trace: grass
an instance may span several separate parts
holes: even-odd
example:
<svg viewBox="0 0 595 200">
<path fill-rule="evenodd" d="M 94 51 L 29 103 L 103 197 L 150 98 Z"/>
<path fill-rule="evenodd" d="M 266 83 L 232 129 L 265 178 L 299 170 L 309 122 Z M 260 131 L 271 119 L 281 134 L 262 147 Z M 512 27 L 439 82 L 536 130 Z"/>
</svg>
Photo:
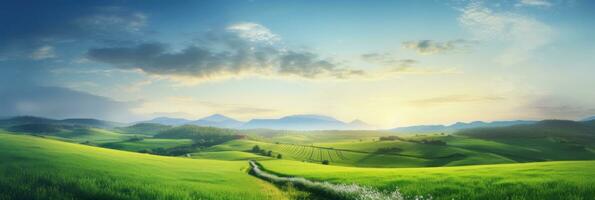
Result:
<svg viewBox="0 0 595 200">
<path fill-rule="evenodd" d="M 412 197 L 418 195 L 426 196 L 430 195 L 436 199 L 484 199 L 488 200 L 513 199 L 591 199 L 595 194 L 595 161 L 569 161 L 514 164 L 484 165 L 455 167 L 413 168 L 388 169 L 382 168 L 365 168 L 330 166 L 301 162 L 282 160 L 261 161 L 262 165 L 268 170 L 278 174 L 304 177 L 309 179 L 337 183 L 349 184 L 354 183 L 375 188 L 384 191 L 393 191 L 397 186 L 405 196 Z"/>
<path fill-rule="evenodd" d="M 235 140 L 208 148 L 206 151 L 214 152 L 219 151 L 241 151 L 246 152 L 250 150 L 253 146 L 257 145 L 263 149 L 273 151 L 273 154 L 282 154 L 284 159 L 317 163 L 327 160 L 333 165 L 365 167 L 409 167 L 432 166 L 466 165 L 492 163 L 512 163 L 516 161 L 495 154 L 479 152 L 455 147 L 422 144 L 409 142 L 395 141 L 358 141 L 331 143 L 321 143 L 316 146 L 295 144 L 273 143 L 249 140 Z M 393 147 L 400 149 L 400 151 L 378 152 L 381 148 L 391 148 Z M 210 158 L 218 159 L 216 156 Z"/>
<path fill-rule="evenodd" d="M 193 144 L 192 140 L 188 139 L 159 139 L 147 138 L 137 141 L 124 141 L 104 144 L 101 146 L 108 148 L 130 151 L 138 152 L 144 150 L 148 150 L 161 148 L 165 149 L 183 146 L 187 146 Z"/>
<path fill-rule="evenodd" d="M 1 132 L 0 140 L 0 199 L 285 199 L 284 194 L 276 188 L 245 173 L 247 163 L 243 161 L 239 162 L 191 159 L 158 156 L 113 150 L 46 139 L 32 136 L 9 134 Z"/>
<path fill-rule="evenodd" d="M 197 159 L 207 159 L 228 160 L 236 161 L 261 160 L 270 160 L 275 158 L 257 155 L 252 153 L 237 151 L 219 151 L 217 152 L 201 152 L 193 153 L 192 152 L 191 157 Z"/>
</svg>

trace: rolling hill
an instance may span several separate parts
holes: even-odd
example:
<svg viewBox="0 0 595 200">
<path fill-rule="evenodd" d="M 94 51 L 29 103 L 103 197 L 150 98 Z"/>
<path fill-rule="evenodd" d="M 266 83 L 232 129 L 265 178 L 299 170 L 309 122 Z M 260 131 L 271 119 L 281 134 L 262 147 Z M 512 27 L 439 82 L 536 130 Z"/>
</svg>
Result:
<svg viewBox="0 0 595 200">
<path fill-rule="evenodd" d="M 138 123 L 131 126 L 123 127 L 116 128 L 116 130 L 123 133 L 132 134 L 148 135 L 150 136 L 155 135 L 162 131 L 172 128 L 172 126 L 155 123 Z"/>
<path fill-rule="evenodd" d="M 68 125 L 74 125 L 91 127 L 98 128 L 113 128 L 122 126 L 126 125 L 122 123 L 101 120 L 93 119 L 67 119 L 59 120 L 39 117 L 29 116 L 20 116 L 18 117 L 13 117 L 0 120 L 0 128 L 4 127 L 4 128 L 12 126 L 28 124 L 45 124 Z"/>
<path fill-rule="evenodd" d="M 365 168 L 334 166 L 329 166 L 304 162 L 281 160 L 272 160 L 268 161 L 259 161 L 266 170 L 278 174 L 295 177 L 303 177 L 308 179 L 343 184 L 356 184 L 371 187 L 381 191 L 394 191 L 398 189 L 408 199 L 435 199 L 439 200 L 466 199 L 498 200 L 507 199 L 540 200 L 547 199 L 591 199 L 595 194 L 595 169 L 595 161 L 581 161 L 547 162 L 516 164 L 483 165 L 456 167 L 408 168 L 391 169 L 387 168 Z"/>
<path fill-rule="evenodd" d="M 75 144 L 29 136 L 9 134 L 2 132 L 0 136 L 0 181 L 0 199 L 14 200 L 21 199 L 200 199 L 219 199 L 223 200 L 244 199 L 286 199 L 282 192 L 275 187 L 253 177 L 244 172 L 247 166 L 246 162 L 221 161 L 166 157 L 120 151 Z"/>
</svg>

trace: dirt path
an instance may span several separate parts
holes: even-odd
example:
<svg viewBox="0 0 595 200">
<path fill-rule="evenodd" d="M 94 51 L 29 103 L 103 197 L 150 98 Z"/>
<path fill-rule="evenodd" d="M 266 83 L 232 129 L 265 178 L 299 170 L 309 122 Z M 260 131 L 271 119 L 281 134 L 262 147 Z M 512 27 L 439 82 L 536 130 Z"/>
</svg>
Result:
<svg viewBox="0 0 595 200">
<path fill-rule="evenodd" d="M 262 179 L 281 186 L 290 184 L 297 188 L 317 195 L 325 198 L 337 200 L 405 200 L 398 190 L 393 191 L 389 193 L 384 193 L 369 187 L 361 186 L 354 184 L 335 184 L 327 182 L 313 181 L 300 177 L 282 177 L 262 170 L 259 164 L 254 161 L 249 161 L 251 169 L 250 173 L 255 176 Z"/>
</svg>

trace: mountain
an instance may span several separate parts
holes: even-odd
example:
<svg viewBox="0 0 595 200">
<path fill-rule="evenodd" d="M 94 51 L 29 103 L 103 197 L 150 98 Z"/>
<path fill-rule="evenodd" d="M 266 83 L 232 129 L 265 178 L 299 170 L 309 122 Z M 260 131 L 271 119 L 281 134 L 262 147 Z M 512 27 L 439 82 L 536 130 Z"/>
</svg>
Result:
<svg viewBox="0 0 595 200">
<path fill-rule="evenodd" d="M 369 124 L 361 120 L 357 119 L 355 120 L 354 120 L 349 123 L 348 122 L 349 129 L 360 130 L 369 129 L 374 128 Z"/>
<path fill-rule="evenodd" d="M 113 128 L 123 126 L 125 125 L 122 123 L 92 119 L 75 118 L 71 119 L 58 120 L 46 118 L 31 116 L 17 116 L 19 117 L 14 117 L 0 120 L 0 127 L 7 127 L 23 125 L 30 124 L 43 124 L 66 125 L 70 125 L 90 127 L 99 128 Z"/>
<path fill-rule="evenodd" d="M 409 133 L 415 133 L 438 132 L 453 132 L 465 129 L 477 128 L 498 127 L 503 127 L 516 125 L 531 124 L 535 123 L 536 121 L 515 120 L 513 121 L 496 121 L 490 122 L 476 121 L 468 123 L 462 122 L 458 122 L 454 124 L 448 126 L 442 125 L 424 125 L 401 127 L 391 129 L 391 131 Z"/>
<path fill-rule="evenodd" d="M 192 121 L 190 120 L 189 120 L 181 118 L 160 117 L 155 118 L 147 121 L 138 122 L 134 124 L 145 123 L 147 123 L 158 124 L 174 126 L 187 124 L 188 123 Z"/>
<path fill-rule="evenodd" d="M 244 124 L 241 128 L 248 129 L 254 129 L 259 128 L 270 129 L 293 130 L 339 130 L 350 129 L 350 124 L 343 122 L 328 116 L 318 115 L 292 115 L 284 117 L 277 119 L 255 119 L 251 120 Z"/>
<path fill-rule="evenodd" d="M 587 117 L 579 121 L 591 121 L 595 120 L 595 116 L 589 116 L 591 117 Z"/>
<path fill-rule="evenodd" d="M 201 126 L 206 126 L 224 128 L 237 128 L 241 127 L 244 123 L 240 121 L 228 117 L 220 114 L 215 114 L 195 121 L 188 122 L 187 124 L 191 124 Z"/>
</svg>

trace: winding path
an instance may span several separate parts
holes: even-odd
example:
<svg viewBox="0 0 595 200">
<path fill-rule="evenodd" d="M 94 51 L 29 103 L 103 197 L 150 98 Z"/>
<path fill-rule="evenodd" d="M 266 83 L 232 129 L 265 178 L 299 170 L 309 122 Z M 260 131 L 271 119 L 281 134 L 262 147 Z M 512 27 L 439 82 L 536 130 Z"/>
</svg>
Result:
<svg viewBox="0 0 595 200">
<path fill-rule="evenodd" d="M 290 184 L 297 188 L 329 199 L 340 200 L 405 200 L 398 190 L 387 193 L 381 192 L 372 188 L 364 186 L 360 186 L 355 184 L 335 184 L 327 182 L 313 181 L 300 177 L 283 177 L 272 174 L 262 170 L 259 164 L 255 161 L 251 160 L 249 163 L 251 168 L 250 173 L 257 177 L 277 185 L 286 185 Z"/>
</svg>

